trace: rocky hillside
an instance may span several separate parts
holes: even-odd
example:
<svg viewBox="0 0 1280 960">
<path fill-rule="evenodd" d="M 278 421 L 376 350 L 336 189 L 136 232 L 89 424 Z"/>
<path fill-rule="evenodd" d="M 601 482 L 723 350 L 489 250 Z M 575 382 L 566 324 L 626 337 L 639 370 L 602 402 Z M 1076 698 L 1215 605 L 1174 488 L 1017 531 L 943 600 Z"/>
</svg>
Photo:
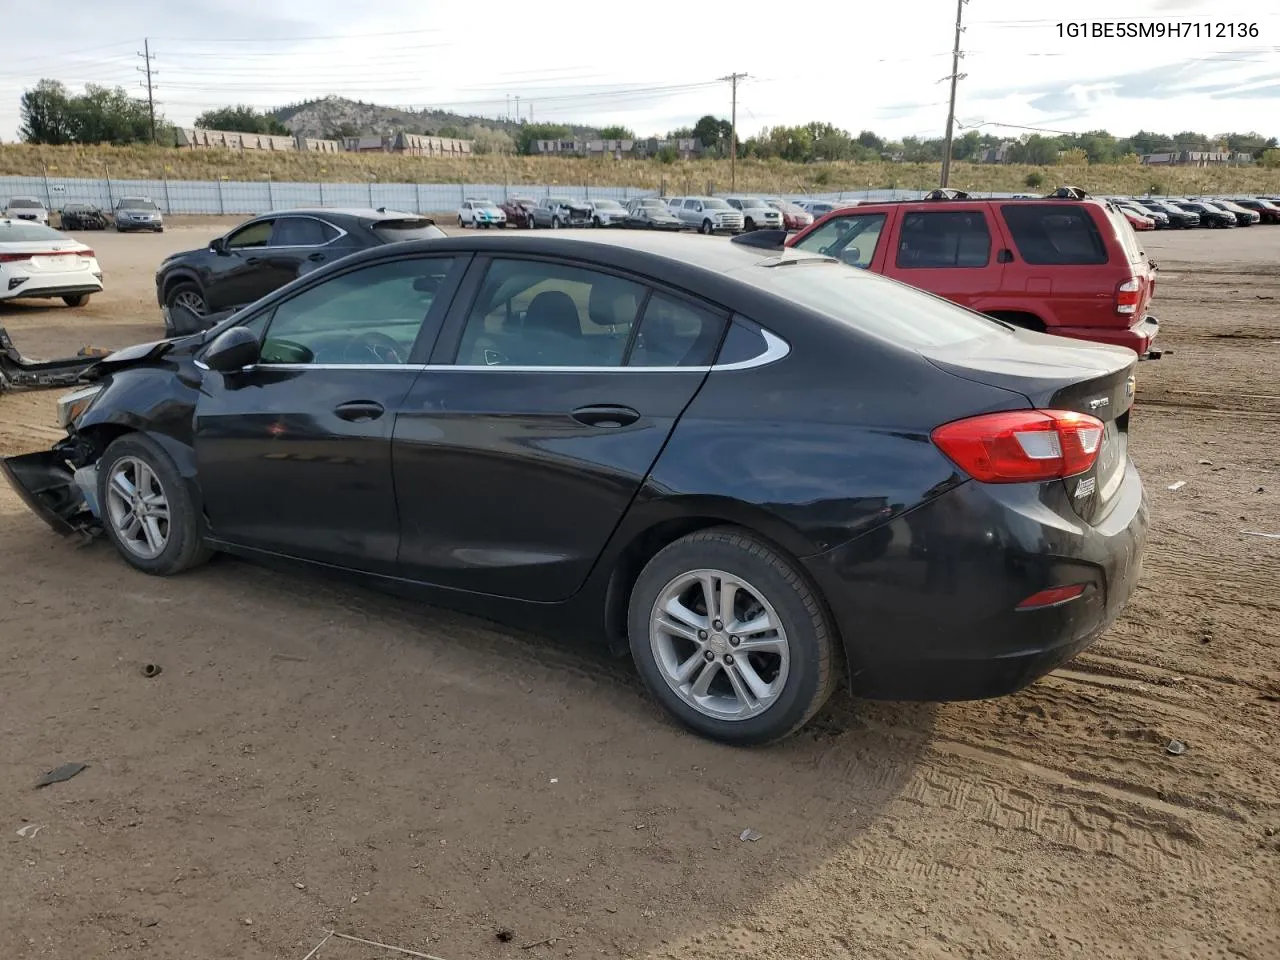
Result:
<svg viewBox="0 0 1280 960">
<path fill-rule="evenodd" d="M 278 108 L 271 113 L 294 133 L 310 137 L 373 135 L 389 134 L 402 131 L 419 134 L 440 135 L 443 130 L 469 135 L 477 128 L 502 131 L 514 135 L 518 128 L 517 123 L 473 116 L 467 116 L 441 110 L 425 110 L 419 111 L 384 106 L 333 96 Z M 597 133 L 592 127 L 573 126 L 574 135 L 590 136 Z"/>
</svg>

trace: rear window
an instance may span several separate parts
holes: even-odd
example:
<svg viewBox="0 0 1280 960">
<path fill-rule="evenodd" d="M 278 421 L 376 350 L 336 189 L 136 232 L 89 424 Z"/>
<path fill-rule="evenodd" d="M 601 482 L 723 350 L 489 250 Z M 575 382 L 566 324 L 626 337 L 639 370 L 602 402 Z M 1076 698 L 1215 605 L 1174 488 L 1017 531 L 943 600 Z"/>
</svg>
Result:
<svg viewBox="0 0 1280 960">
<path fill-rule="evenodd" d="M 816 260 L 812 262 L 761 268 L 768 275 L 761 279 L 753 278 L 763 289 L 855 329 L 909 348 L 943 347 L 971 340 L 1002 335 L 1007 329 L 995 321 L 912 287 L 840 263 Z"/>
<path fill-rule="evenodd" d="M 8 207 L 12 209 L 40 209 L 43 205 L 37 200 L 25 198 L 14 198 L 9 201 Z"/>
<path fill-rule="evenodd" d="M 440 238 L 447 236 L 430 220 L 425 218 L 393 220 L 377 222 L 372 227 L 373 233 L 384 243 Z"/>
<path fill-rule="evenodd" d="M 1011 204 L 1002 206 L 1001 210 L 1019 253 L 1025 262 L 1034 265 L 1099 265 L 1108 263 L 1106 244 L 1094 221 L 1082 207 L 1048 203 L 1044 204 Z"/>
<path fill-rule="evenodd" d="M 1116 234 L 1123 248 L 1130 263 L 1137 263 L 1142 261 L 1145 255 L 1140 247 L 1135 233 L 1119 210 L 1108 209 L 1108 215 L 1113 225 Z"/>
<path fill-rule="evenodd" d="M 39 224 L 19 221 L 0 224 L 0 244 L 9 243 L 16 243 L 39 242 L 65 239 L 64 235 L 56 230 Z"/>
</svg>

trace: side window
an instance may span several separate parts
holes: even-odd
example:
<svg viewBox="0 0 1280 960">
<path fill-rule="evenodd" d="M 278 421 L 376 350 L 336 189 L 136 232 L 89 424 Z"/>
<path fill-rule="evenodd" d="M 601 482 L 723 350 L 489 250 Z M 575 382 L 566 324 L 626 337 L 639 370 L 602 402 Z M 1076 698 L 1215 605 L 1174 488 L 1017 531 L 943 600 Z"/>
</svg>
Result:
<svg viewBox="0 0 1280 960">
<path fill-rule="evenodd" d="M 896 263 L 899 268 L 948 268 L 983 267 L 990 261 L 991 238 L 985 216 L 981 210 L 964 211 L 912 212 L 904 214 Z"/>
<path fill-rule="evenodd" d="M 886 220 L 886 214 L 863 214 L 839 217 L 828 221 L 797 244 L 797 248 L 841 259 L 849 265 L 865 268 L 871 263 L 883 231 Z"/>
<path fill-rule="evenodd" d="M 736 318 L 731 324 L 715 361 L 716 365 L 727 365 L 745 362 L 761 356 L 767 351 L 768 345 L 760 329 L 753 324 Z"/>
<path fill-rule="evenodd" d="M 1069 205 L 1045 203 L 1041 204 L 1007 204 L 1000 208 L 1020 255 L 1027 264 L 1100 265 L 1108 262 L 1106 246 L 1093 220 L 1083 208 Z"/>
<path fill-rule="evenodd" d="M 743 209 L 743 205 L 742 201 L 735 198 L 731 198 L 726 201 L 734 208 L 739 210 Z"/>
<path fill-rule="evenodd" d="M 405 364 L 438 292 L 454 265 L 453 259 L 436 257 L 399 260 L 371 265 L 333 278 L 304 291 L 278 305 L 271 316 L 262 345 L 262 364 L 325 364 L 352 365 Z"/>
<path fill-rule="evenodd" d="M 696 200 L 690 199 L 684 201 L 684 209 L 695 210 L 699 206 Z"/>
<path fill-rule="evenodd" d="M 322 221 L 309 217 L 282 217 L 274 222 L 270 243 L 271 247 L 286 247 L 319 246 L 329 242 L 339 236 L 337 229 Z"/>
<path fill-rule="evenodd" d="M 610 367 L 621 365 L 645 290 L 640 284 L 567 264 L 495 258 L 488 270 L 462 333 L 456 364 L 470 366 L 533 366 Z"/>
<path fill-rule="evenodd" d="M 655 367 L 705 366 L 710 364 L 723 333 L 724 317 L 683 300 L 655 291 L 648 300 L 628 362 L 632 367 Z"/>
<path fill-rule="evenodd" d="M 227 247 L 231 249 L 240 249 L 260 247 L 265 247 L 269 242 L 273 227 L 273 220 L 260 220 L 239 229 L 231 234 L 227 240 Z"/>
</svg>

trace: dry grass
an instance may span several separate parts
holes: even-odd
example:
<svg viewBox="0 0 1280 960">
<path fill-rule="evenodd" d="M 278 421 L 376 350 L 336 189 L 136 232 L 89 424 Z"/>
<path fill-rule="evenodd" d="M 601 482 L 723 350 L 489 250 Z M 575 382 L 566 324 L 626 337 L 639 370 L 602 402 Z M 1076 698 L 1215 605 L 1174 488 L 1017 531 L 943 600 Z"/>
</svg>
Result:
<svg viewBox="0 0 1280 960">
<path fill-rule="evenodd" d="M 678 194 L 730 188 L 729 161 L 701 160 L 664 165 L 655 161 L 488 156 L 448 160 L 380 154 L 316 154 L 213 150 L 195 151 L 148 147 L 2 145 L 0 149 L 0 175 L 40 176 L 46 168 L 56 177 L 101 178 L 107 171 L 112 179 L 253 180 L 349 182 L 362 181 L 441 183 L 581 184 L 663 188 Z M 1131 164 L 1047 167 L 955 164 L 951 186 L 978 191 L 1025 191 L 1027 174 L 1038 170 L 1046 187 L 1069 183 L 1097 193 L 1158 193 L 1191 194 L 1280 192 L 1280 169 L 1242 168 L 1152 168 Z M 749 160 L 737 165 L 737 188 L 757 192 L 816 193 L 877 188 L 928 189 L 938 185 L 938 164 L 842 163 L 810 164 Z"/>
</svg>

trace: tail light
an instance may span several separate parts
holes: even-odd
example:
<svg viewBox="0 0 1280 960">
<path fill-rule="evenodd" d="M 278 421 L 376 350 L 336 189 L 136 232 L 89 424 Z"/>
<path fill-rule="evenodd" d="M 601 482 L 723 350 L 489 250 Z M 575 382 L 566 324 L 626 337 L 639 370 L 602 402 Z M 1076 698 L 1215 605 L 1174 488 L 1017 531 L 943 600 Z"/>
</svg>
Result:
<svg viewBox="0 0 1280 960">
<path fill-rule="evenodd" d="M 84 258 L 93 258 L 96 256 L 94 251 L 91 249 L 85 249 L 77 251 L 72 251 L 77 255 Z"/>
<path fill-rule="evenodd" d="M 1136 277 L 1132 277 L 1118 285 L 1116 296 L 1116 313 L 1123 315 L 1135 314 L 1142 299 L 1142 280 Z"/>
<path fill-rule="evenodd" d="M 25 261 L 31 259 L 33 255 L 26 253 L 0 253 L 0 263 L 11 263 Z"/>
<path fill-rule="evenodd" d="M 1092 468 L 1100 452 L 1105 426 L 1095 417 L 1073 411 L 1026 410 L 987 414 L 952 422 L 936 428 L 931 435 L 934 444 L 961 469 L 978 481 L 988 483 L 1042 482 L 1076 476 Z"/>
</svg>

